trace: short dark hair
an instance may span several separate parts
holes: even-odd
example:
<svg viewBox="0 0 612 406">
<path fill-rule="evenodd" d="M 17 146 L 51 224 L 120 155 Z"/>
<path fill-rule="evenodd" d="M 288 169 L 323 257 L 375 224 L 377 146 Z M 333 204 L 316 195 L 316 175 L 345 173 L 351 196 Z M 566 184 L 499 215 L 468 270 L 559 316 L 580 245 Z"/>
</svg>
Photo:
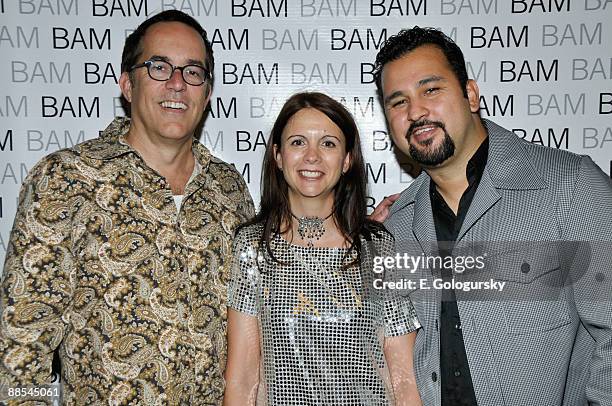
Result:
<svg viewBox="0 0 612 406">
<path fill-rule="evenodd" d="M 194 18 L 183 12 L 178 10 L 168 10 L 157 14 L 148 19 L 143 22 L 126 38 L 122 54 L 121 72 L 129 72 L 130 68 L 136 64 L 142 53 L 142 40 L 148 28 L 157 23 L 164 22 L 180 22 L 194 29 L 203 39 L 205 46 L 205 68 L 212 74 L 214 70 L 214 59 L 212 47 L 205 30 Z"/>
<path fill-rule="evenodd" d="M 445 56 L 451 68 L 455 74 L 463 90 L 464 95 L 467 99 L 467 91 L 466 87 L 468 78 L 465 61 L 462 51 L 457 44 L 440 30 L 433 28 L 423 28 L 416 26 L 410 29 L 403 29 L 399 33 L 388 38 L 384 43 L 376 57 L 375 63 L 374 76 L 378 90 L 382 95 L 382 87 L 381 78 L 384 65 L 390 62 L 398 59 L 417 48 L 426 45 L 431 45 L 435 46 L 441 50 Z"/>
<path fill-rule="evenodd" d="M 369 237 L 371 233 L 380 230 L 380 224 L 367 220 L 366 191 L 366 173 L 358 129 L 352 116 L 341 103 L 322 93 L 316 92 L 303 92 L 292 95 L 284 104 L 275 121 L 268 140 L 263 162 L 261 181 L 261 195 L 260 210 L 257 216 L 245 225 L 259 223 L 263 225 L 263 231 L 259 246 L 265 247 L 270 257 L 276 260 L 269 245 L 274 234 L 280 234 L 286 231 L 280 228 L 285 224 L 291 224 L 292 217 L 288 195 L 288 185 L 281 170 L 277 167 L 274 146 L 278 149 L 281 145 L 283 131 L 292 117 L 302 109 L 310 108 L 315 109 L 324 114 L 339 127 L 345 138 L 346 152 L 350 154 L 350 167 L 340 178 L 334 189 L 334 198 L 333 217 L 341 233 L 350 241 L 351 247 L 356 250 L 358 259 L 361 249 L 360 236 Z"/>
</svg>

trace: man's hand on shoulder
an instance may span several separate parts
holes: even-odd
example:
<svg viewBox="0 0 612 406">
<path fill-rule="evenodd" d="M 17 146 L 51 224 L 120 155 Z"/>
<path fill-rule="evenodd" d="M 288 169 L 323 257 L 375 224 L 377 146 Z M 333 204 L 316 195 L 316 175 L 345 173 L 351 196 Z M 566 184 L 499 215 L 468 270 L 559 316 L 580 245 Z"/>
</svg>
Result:
<svg viewBox="0 0 612 406">
<path fill-rule="evenodd" d="M 395 201 L 399 198 L 400 194 L 401 193 L 398 193 L 385 197 L 368 217 L 371 220 L 381 222 L 381 223 L 385 221 L 389 215 L 390 208 Z"/>
</svg>

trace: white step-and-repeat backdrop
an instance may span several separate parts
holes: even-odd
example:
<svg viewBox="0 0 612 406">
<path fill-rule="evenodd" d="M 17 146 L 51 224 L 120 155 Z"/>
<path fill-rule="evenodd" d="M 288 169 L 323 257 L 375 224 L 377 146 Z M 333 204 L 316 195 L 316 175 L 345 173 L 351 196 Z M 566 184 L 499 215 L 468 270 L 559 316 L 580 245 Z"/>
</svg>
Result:
<svg viewBox="0 0 612 406">
<path fill-rule="evenodd" d="M 216 86 L 200 141 L 224 160 L 234 163 L 246 180 L 254 199 L 258 202 L 261 161 L 268 132 L 283 101 L 292 93 L 303 90 L 321 90 L 342 101 L 354 115 L 360 127 L 367 163 L 372 207 L 386 194 L 402 190 L 411 182 L 411 166 L 394 154 L 373 82 L 373 61 L 382 41 L 402 28 L 416 25 L 439 27 L 460 44 L 468 62 L 468 73 L 481 85 L 481 113 L 532 142 L 590 155 L 608 175 L 612 167 L 612 0 L 0 0 L 0 208 L 0 264 L 3 264 L 20 186 L 30 167 L 44 155 L 94 137 L 122 110 L 117 82 L 120 72 L 120 57 L 125 37 L 147 16 L 168 9 L 179 9 L 193 16 L 209 31 L 216 57 Z"/>
</svg>

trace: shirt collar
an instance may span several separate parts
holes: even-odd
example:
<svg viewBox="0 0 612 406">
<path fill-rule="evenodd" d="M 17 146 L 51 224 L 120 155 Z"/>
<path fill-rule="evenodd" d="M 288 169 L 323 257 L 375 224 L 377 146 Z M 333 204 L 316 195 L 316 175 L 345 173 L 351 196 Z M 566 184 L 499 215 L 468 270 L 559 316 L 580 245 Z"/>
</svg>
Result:
<svg viewBox="0 0 612 406">
<path fill-rule="evenodd" d="M 482 176 L 485 167 L 487 162 L 489 146 L 489 140 L 488 135 L 482 142 L 477 150 L 473 155 L 468 162 L 466 169 L 466 175 L 469 184 L 473 184 L 474 182 L 479 181 Z"/>
<path fill-rule="evenodd" d="M 471 186 L 480 181 L 486 165 L 489 151 L 489 137 L 486 137 L 482 142 L 479 147 L 469 160 L 466 167 L 466 176 L 469 186 Z M 430 192 L 433 196 L 438 194 L 435 182 L 431 181 L 430 184 Z"/>
<path fill-rule="evenodd" d="M 87 142 L 80 145 L 80 152 L 90 158 L 102 160 L 110 160 L 129 153 L 137 153 L 127 142 L 125 138 L 130 127 L 130 119 L 126 117 L 116 117 L 104 130 L 100 132 L 99 138 L 93 142 Z M 201 172 L 206 171 L 212 156 L 209 150 L 204 146 L 194 137 L 192 149 L 195 158 L 198 164 L 196 168 Z"/>
</svg>

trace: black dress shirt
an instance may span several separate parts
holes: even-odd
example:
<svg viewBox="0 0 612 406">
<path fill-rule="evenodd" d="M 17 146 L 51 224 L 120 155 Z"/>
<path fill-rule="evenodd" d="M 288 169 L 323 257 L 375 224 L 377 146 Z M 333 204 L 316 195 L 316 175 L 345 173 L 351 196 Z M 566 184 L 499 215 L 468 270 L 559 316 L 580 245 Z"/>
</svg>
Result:
<svg viewBox="0 0 612 406">
<path fill-rule="evenodd" d="M 477 405 L 466 353 L 461 327 L 461 323 L 454 290 L 442 290 L 442 297 L 439 326 L 440 330 L 440 361 L 441 383 L 441 402 L 443 406 L 458 406 Z M 443 257 L 450 256 L 462 225 L 478 186 L 487 161 L 489 139 L 486 138 L 468 162 L 466 170 L 468 185 L 461 198 L 459 204 L 457 214 L 453 212 L 437 189 L 433 181 L 430 185 L 430 196 L 438 243 L 439 255 Z M 442 269 L 442 276 L 443 280 L 452 280 L 452 270 Z"/>
</svg>

